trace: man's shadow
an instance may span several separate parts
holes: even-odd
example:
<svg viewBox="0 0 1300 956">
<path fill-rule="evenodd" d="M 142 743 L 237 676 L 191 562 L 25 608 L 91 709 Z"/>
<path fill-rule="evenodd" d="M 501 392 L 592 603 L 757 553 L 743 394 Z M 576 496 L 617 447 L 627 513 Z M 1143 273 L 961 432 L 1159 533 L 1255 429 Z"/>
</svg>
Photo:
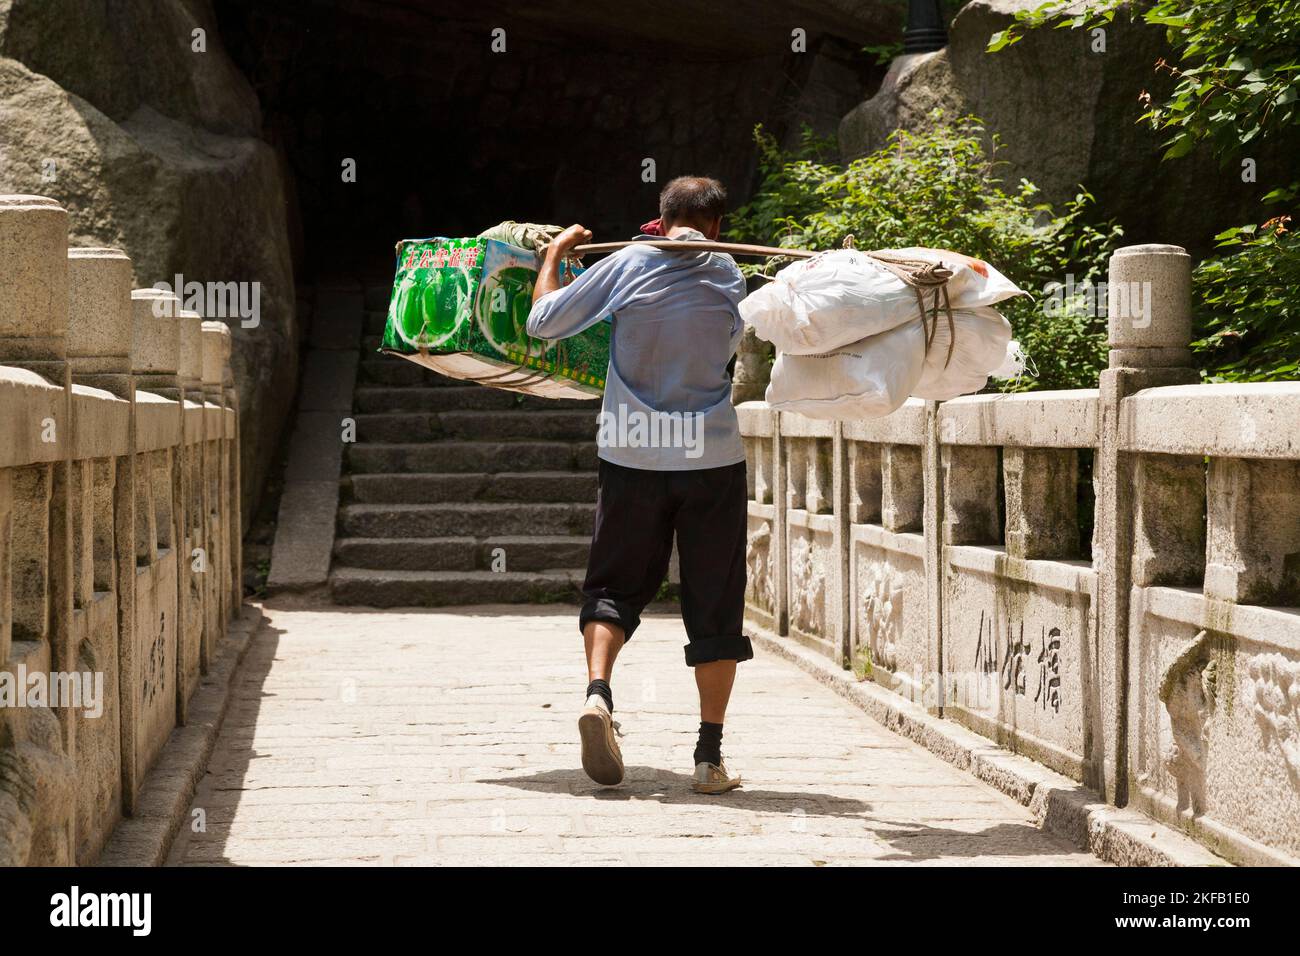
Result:
<svg viewBox="0 0 1300 956">
<path fill-rule="evenodd" d="M 580 771 L 564 769 L 542 771 L 532 775 L 482 779 L 477 782 L 510 786 L 520 789 L 551 793 L 565 791 L 603 801 L 624 802 L 651 800 L 667 805 L 710 805 L 761 812 L 786 813 L 801 809 L 805 814 L 830 817 L 866 817 L 872 805 L 862 800 L 825 794 L 755 788 L 746 784 L 723 795 L 700 794 L 691 790 L 692 777 L 672 771 L 645 766 L 627 766 L 623 784 L 608 788 L 594 783 Z"/>
<path fill-rule="evenodd" d="M 776 790 L 746 785 L 721 795 L 700 794 L 690 790 L 691 776 L 649 766 L 628 766 L 623 784 L 607 788 L 591 782 L 582 771 L 563 769 L 541 771 L 527 776 L 481 777 L 476 782 L 542 793 L 568 793 L 604 802 L 654 801 L 667 806 L 692 805 L 772 814 L 803 815 L 810 818 L 859 819 L 864 827 L 862 835 L 888 845 L 892 851 L 875 857 L 876 862 L 915 862 L 958 858 L 1055 855 L 1074 851 L 1061 840 L 1043 838 L 1042 832 L 1030 822 L 994 822 L 974 831 L 936 826 L 914 819 L 900 819 L 873 813 L 872 803 L 860 799 L 824 793 Z"/>
</svg>

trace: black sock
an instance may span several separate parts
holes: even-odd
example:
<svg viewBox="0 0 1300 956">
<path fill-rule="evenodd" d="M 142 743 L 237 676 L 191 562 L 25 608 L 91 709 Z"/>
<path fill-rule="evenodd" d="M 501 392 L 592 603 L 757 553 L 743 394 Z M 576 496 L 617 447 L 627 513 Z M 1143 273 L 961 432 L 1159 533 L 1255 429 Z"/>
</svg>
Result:
<svg viewBox="0 0 1300 956">
<path fill-rule="evenodd" d="M 597 679 L 590 682 L 586 691 L 585 697 L 589 697 L 594 694 L 599 695 L 606 703 L 610 712 L 613 713 L 612 692 L 609 683 L 602 679 Z"/>
<path fill-rule="evenodd" d="M 723 724 L 706 722 L 700 722 L 698 741 L 694 753 L 694 762 L 698 764 L 704 762 L 721 766 L 722 760 L 720 749 L 723 729 Z"/>
</svg>

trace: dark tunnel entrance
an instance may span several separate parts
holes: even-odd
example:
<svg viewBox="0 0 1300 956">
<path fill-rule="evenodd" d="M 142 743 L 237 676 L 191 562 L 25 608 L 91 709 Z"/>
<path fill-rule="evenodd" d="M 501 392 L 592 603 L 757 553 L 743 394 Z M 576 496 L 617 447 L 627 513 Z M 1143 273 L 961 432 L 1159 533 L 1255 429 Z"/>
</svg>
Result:
<svg viewBox="0 0 1300 956">
<path fill-rule="evenodd" d="M 874 89 L 884 71 L 862 47 L 898 36 L 904 4 L 785 4 L 778 13 L 762 2 L 592 5 L 556 2 L 464 5 L 414 0 L 358 0 L 270 5 L 252 0 L 219 0 L 215 5 L 223 42 L 260 97 L 264 136 L 279 150 L 288 173 L 290 229 L 299 279 L 343 271 L 377 277 L 390 269 L 393 244 L 398 238 L 431 235 L 472 235 L 503 219 L 554 222 L 582 221 L 603 239 L 627 238 L 656 211 L 658 190 L 672 176 L 694 172 L 720 177 L 738 204 L 750 191 L 755 170 L 753 128 L 759 123 L 783 140 L 795 138 L 805 124 L 824 136 L 833 133 L 840 118 Z M 356 182 L 343 181 L 346 160 L 355 160 Z"/>
</svg>

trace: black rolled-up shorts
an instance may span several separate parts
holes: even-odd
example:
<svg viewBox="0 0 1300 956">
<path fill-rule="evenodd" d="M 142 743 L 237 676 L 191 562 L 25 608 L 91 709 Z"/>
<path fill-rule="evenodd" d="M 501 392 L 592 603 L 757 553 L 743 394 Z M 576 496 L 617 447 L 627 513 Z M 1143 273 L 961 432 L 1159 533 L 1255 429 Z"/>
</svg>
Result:
<svg viewBox="0 0 1300 956">
<path fill-rule="evenodd" d="M 598 498 L 594 532 L 583 593 L 586 599 L 580 615 L 580 630 L 593 620 L 618 624 L 629 640 L 639 625 L 641 612 L 657 593 L 666 576 L 676 535 L 681 581 L 681 612 L 689 642 L 684 651 L 688 666 L 723 660 L 744 661 L 754 656 L 750 640 L 743 632 L 744 598 L 746 583 L 747 488 L 745 462 L 716 468 L 679 471 L 653 471 L 620 466 L 601 459 L 598 463 Z"/>
</svg>

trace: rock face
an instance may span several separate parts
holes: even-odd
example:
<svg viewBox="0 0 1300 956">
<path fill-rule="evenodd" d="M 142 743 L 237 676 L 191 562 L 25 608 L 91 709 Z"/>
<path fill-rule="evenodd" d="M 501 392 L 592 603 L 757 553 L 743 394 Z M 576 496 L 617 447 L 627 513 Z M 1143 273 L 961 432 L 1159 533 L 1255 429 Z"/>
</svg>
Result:
<svg viewBox="0 0 1300 956">
<path fill-rule="evenodd" d="M 237 316 L 227 318 L 233 333 L 233 363 L 241 404 L 244 526 L 260 490 L 294 394 L 297 370 L 297 338 L 292 267 L 286 219 L 286 181 L 276 152 L 257 136 L 262 124 L 255 94 L 221 48 L 208 0 L 116 0 L 111 4 L 89 4 L 76 0 L 0 0 L 0 192 L 39 194 L 57 199 L 71 214 L 71 245 L 120 247 L 132 258 L 137 288 L 183 275 L 186 281 L 258 283 L 259 324 L 246 328 Z"/>
<path fill-rule="evenodd" d="M 930 114 L 938 108 L 948 119 L 970 113 L 981 117 L 1002 140 L 1002 180 L 1013 185 L 1023 176 L 1039 186 L 1046 200 L 1057 203 L 1073 196 L 1081 183 L 1095 196 L 1100 213 L 1123 224 L 1128 242 L 1172 242 L 1204 254 L 1216 232 L 1229 225 L 1257 220 L 1269 214 L 1258 199 L 1293 172 L 1281 147 L 1257 154 L 1259 183 L 1243 183 L 1239 165 L 1221 167 L 1210 155 L 1194 154 L 1178 161 L 1160 162 L 1165 137 L 1136 122 L 1143 111 L 1137 97 L 1142 89 L 1158 96 L 1169 80 L 1156 74 L 1153 64 L 1168 52 L 1162 30 L 1126 23 L 1119 17 L 1105 30 L 1104 51 L 1089 31 L 1045 28 L 1030 32 L 1018 43 L 995 54 L 984 53 L 989 37 L 1013 22 L 1015 10 L 1037 7 L 1040 0 L 974 0 L 962 8 L 951 25 L 949 45 L 942 51 L 896 58 L 878 93 L 845 116 L 839 130 L 841 150 L 847 160 L 880 147 L 892 129 L 924 130 L 934 122 Z"/>
</svg>

